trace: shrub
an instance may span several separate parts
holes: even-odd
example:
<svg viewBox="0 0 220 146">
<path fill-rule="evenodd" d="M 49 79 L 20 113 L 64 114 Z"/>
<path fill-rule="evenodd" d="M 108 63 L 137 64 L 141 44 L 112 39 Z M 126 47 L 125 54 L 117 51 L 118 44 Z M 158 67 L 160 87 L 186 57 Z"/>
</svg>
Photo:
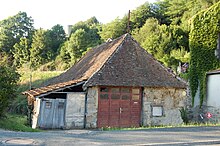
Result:
<svg viewBox="0 0 220 146">
<path fill-rule="evenodd" d="M 19 78 L 20 75 L 15 71 L 15 69 L 0 65 L 0 106 L 0 117 L 4 116 L 5 112 L 8 107 L 10 102 L 16 97 L 16 88 L 17 82 Z"/>
</svg>

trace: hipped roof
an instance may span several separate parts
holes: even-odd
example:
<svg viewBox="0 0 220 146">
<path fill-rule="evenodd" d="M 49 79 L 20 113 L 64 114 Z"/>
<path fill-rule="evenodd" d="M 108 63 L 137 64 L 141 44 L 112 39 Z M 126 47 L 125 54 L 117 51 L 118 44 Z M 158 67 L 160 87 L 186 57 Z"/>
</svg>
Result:
<svg viewBox="0 0 220 146">
<path fill-rule="evenodd" d="M 178 79 L 161 64 L 142 48 L 140 46 L 131 36 L 130 34 L 126 34 L 110 42 L 104 43 L 90 50 L 74 65 L 70 69 L 58 76 L 48 81 L 45 87 L 41 87 L 41 88 L 30 90 L 23 93 L 32 96 L 39 96 L 46 93 L 56 90 L 62 89 L 66 87 L 72 86 L 81 82 L 85 82 L 83 86 L 85 87 L 94 86 L 124 86 L 147 87 L 165 87 L 182 88 L 186 88 L 186 83 L 180 79 Z"/>
</svg>

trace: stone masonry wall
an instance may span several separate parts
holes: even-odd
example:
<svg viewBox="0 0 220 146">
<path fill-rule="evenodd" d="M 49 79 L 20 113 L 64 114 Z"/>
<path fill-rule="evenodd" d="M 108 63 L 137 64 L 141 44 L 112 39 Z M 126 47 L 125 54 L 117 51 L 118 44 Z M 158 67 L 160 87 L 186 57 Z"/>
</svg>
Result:
<svg viewBox="0 0 220 146">
<path fill-rule="evenodd" d="M 97 128 L 97 120 L 98 104 L 98 88 L 96 87 L 91 87 L 93 88 L 88 88 L 87 97 L 87 106 L 86 121 L 86 128 Z"/>
<path fill-rule="evenodd" d="M 182 124 L 183 121 L 179 110 L 180 109 L 185 106 L 187 101 L 186 90 L 182 89 L 166 88 L 146 88 L 148 87 L 144 88 L 143 103 L 142 114 L 142 118 L 143 126 L 147 126 L 164 125 L 177 125 Z M 162 106 L 163 110 L 163 116 L 159 116 L 157 117 L 152 115 L 152 107 L 154 106 Z"/>
<path fill-rule="evenodd" d="M 85 105 L 85 93 L 79 93 L 75 92 L 73 93 L 69 93 L 67 94 L 66 111 L 66 120 L 65 118 L 66 124 L 66 129 L 77 128 L 83 128 L 84 126 L 84 121 Z"/>
</svg>

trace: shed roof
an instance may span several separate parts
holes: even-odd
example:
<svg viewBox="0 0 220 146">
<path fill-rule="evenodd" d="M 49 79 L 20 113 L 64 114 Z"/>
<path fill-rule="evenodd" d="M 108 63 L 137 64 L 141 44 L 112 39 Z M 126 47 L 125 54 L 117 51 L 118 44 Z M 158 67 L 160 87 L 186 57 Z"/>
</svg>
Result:
<svg viewBox="0 0 220 146">
<path fill-rule="evenodd" d="M 111 86 L 119 86 L 156 87 L 165 87 L 184 88 L 186 87 L 186 83 L 180 79 L 177 79 L 175 75 L 170 72 L 161 64 L 142 48 L 140 46 L 131 36 L 130 34 L 126 34 L 110 42 L 104 43 L 90 50 L 74 65 L 70 69 L 58 76 L 52 79 L 47 82 L 45 87 L 41 87 L 41 88 L 30 90 L 23 93 L 32 96 L 38 96 L 42 94 L 63 88 L 73 85 L 80 82 L 85 81 L 84 86 L 85 87 L 100 85 Z"/>
<path fill-rule="evenodd" d="M 214 70 L 207 72 L 207 75 L 216 74 L 220 74 L 220 69 L 215 69 L 217 70 Z"/>
</svg>

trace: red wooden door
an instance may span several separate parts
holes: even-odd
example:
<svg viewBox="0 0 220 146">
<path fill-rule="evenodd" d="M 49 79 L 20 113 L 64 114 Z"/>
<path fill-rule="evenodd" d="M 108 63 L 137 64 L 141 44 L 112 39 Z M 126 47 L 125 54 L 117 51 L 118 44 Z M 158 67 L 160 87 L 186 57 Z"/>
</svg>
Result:
<svg viewBox="0 0 220 146">
<path fill-rule="evenodd" d="M 111 88 L 107 87 L 109 88 L 100 88 L 99 96 L 98 115 L 98 128 L 105 127 L 139 127 L 140 125 L 140 120 L 141 102 L 140 93 L 141 93 L 139 88 L 119 88 L 113 87 L 115 88 Z"/>
</svg>

